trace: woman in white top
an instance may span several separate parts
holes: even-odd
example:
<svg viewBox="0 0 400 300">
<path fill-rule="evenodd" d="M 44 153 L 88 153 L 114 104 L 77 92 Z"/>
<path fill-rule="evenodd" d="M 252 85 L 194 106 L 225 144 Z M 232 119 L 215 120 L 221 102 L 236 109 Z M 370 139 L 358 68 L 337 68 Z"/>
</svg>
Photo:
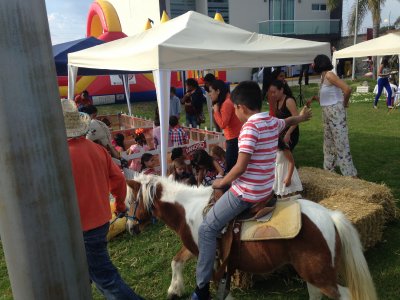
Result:
<svg viewBox="0 0 400 300">
<path fill-rule="evenodd" d="M 321 82 L 319 96 L 313 96 L 307 103 L 307 107 L 311 105 L 312 100 L 318 101 L 322 109 L 324 128 L 324 143 L 323 147 L 324 155 L 324 169 L 334 172 L 335 166 L 339 166 L 342 174 L 345 176 L 357 177 L 357 171 L 354 166 L 350 150 L 348 135 L 347 118 L 345 109 L 349 104 L 349 100 L 351 93 L 351 88 L 334 73 L 332 72 L 333 66 L 330 59 L 325 54 L 316 56 L 312 65 L 315 72 L 321 74 Z"/>
</svg>

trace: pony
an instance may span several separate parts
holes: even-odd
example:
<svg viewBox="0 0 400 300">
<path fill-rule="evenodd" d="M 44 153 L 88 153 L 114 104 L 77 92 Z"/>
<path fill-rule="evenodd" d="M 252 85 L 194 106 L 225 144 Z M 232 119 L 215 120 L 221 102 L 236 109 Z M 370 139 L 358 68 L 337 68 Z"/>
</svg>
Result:
<svg viewBox="0 0 400 300">
<path fill-rule="evenodd" d="M 310 299 L 315 300 L 320 299 L 324 295 L 332 299 L 375 300 L 377 296 L 357 231 L 341 212 L 329 210 L 314 202 L 303 199 L 296 199 L 301 208 L 302 227 L 296 238 L 241 242 L 239 251 L 240 255 L 239 261 L 234 265 L 228 264 L 228 275 L 233 273 L 235 269 L 251 273 L 269 273 L 284 265 L 290 264 L 307 284 Z M 191 187 L 163 177 L 148 175 L 140 175 L 131 180 L 127 180 L 130 208 L 128 214 L 127 228 L 130 233 L 138 233 L 150 220 L 152 216 L 161 220 L 179 235 L 183 245 L 171 262 L 172 274 L 171 284 L 168 289 L 168 298 L 171 299 L 182 296 L 184 285 L 182 272 L 185 263 L 190 259 L 198 254 L 198 229 L 203 220 L 203 210 L 207 205 L 213 191 L 211 187 Z M 346 287 L 338 283 L 338 274 L 344 276 Z"/>
</svg>

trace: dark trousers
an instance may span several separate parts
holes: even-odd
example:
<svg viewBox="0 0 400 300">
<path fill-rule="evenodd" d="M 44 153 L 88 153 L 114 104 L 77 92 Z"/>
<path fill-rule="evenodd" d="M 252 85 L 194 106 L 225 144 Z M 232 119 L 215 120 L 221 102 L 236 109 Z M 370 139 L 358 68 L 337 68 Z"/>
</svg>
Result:
<svg viewBox="0 0 400 300">
<path fill-rule="evenodd" d="M 226 173 L 228 173 L 236 163 L 238 158 L 238 138 L 233 138 L 235 139 L 226 140 Z"/>
<path fill-rule="evenodd" d="M 301 69 L 298 82 L 299 84 L 300 85 L 302 81 L 303 75 L 304 74 L 305 81 L 305 85 L 308 85 L 309 83 L 309 73 L 308 75 L 309 69 L 309 64 L 303 64 L 301 68 Z"/>
<path fill-rule="evenodd" d="M 90 279 L 95 283 L 97 287 L 107 300 L 141 300 L 142 298 L 135 294 L 131 288 L 127 286 L 120 276 L 117 270 L 111 261 L 107 249 L 107 242 L 106 238 L 109 228 L 109 223 L 106 224 L 91 230 L 83 232 L 84 241 L 89 271 Z"/>
</svg>

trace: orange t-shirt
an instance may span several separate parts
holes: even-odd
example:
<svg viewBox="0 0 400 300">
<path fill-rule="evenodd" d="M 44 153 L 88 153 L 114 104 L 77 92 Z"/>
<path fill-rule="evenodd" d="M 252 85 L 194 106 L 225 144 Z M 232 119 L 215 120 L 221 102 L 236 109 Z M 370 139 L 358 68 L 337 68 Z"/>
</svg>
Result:
<svg viewBox="0 0 400 300">
<path fill-rule="evenodd" d="M 126 184 L 125 179 L 120 169 L 112 160 L 105 148 L 83 137 L 70 139 L 68 141 L 76 192 L 80 213 L 81 226 L 83 231 L 91 230 L 107 223 L 112 218 L 110 207 L 109 196 L 110 192 L 115 198 L 117 211 L 121 212 L 125 211 Z"/>
<path fill-rule="evenodd" d="M 224 130 L 225 139 L 230 140 L 238 137 L 243 124 L 237 117 L 235 113 L 234 105 L 230 98 L 230 95 L 228 94 L 224 102 L 223 102 L 219 112 L 214 111 L 213 115 L 216 122 L 221 129 L 225 129 Z"/>
</svg>

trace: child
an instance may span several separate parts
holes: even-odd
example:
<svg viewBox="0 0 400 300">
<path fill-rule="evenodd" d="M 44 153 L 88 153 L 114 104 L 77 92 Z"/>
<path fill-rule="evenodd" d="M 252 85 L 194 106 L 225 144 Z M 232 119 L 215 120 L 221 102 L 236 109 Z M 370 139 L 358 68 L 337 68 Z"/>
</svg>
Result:
<svg viewBox="0 0 400 300">
<path fill-rule="evenodd" d="M 177 96 L 175 87 L 171 87 L 170 90 L 170 109 L 169 116 L 176 116 L 178 119 L 179 120 L 181 109 L 181 104 L 180 100 Z"/>
<path fill-rule="evenodd" d="M 141 173 L 145 174 L 146 175 L 158 175 L 154 168 L 155 168 L 156 164 L 155 158 L 152 154 L 148 153 L 144 153 L 141 158 Z"/>
<path fill-rule="evenodd" d="M 135 153 L 139 153 L 142 151 L 146 151 L 150 150 L 148 146 L 147 147 L 147 142 L 143 132 L 143 129 L 140 128 L 135 130 L 135 134 L 133 136 L 135 140 L 136 144 L 132 145 L 127 151 L 127 154 L 130 155 Z M 140 159 L 136 158 L 131 161 L 129 168 L 135 171 L 139 172 L 141 167 Z"/>
<path fill-rule="evenodd" d="M 234 104 L 236 116 L 244 123 L 239 136 L 239 153 L 237 162 L 225 177 L 214 181 L 213 187 L 220 189 L 231 185 L 230 189 L 224 194 L 208 212 L 199 228 L 198 235 L 198 243 L 199 253 L 196 271 L 196 279 L 197 287 L 191 298 L 193 300 L 210 300 L 209 286 L 215 258 L 216 244 L 216 238 L 226 224 L 247 208 L 260 201 L 266 201 L 272 197 L 272 190 L 274 179 L 276 152 L 279 133 L 285 128 L 307 120 L 311 117 L 311 110 L 303 109 L 299 116 L 294 116 L 284 119 L 279 119 L 272 117 L 266 112 L 261 112 L 262 100 L 261 91 L 258 83 L 251 81 L 240 82 L 231 94 L 231 98 Z"/>
<path fill-rule="evenodd" d="M 276 161 L 275 178 L 273 189 L 276 194 L 281 197 L 285 196 L 289 196 L 294 193 L 299 192 L 303 190 L 301 182 L 297 171 L 295 167 L 294 159 L 291 151 L 283 142 L 280 137 L 278 144 L 278 148 Z"/>
<path fill-rule="evenodd" d="M 220 146 L 214 145 L 210 150 L 210 154 L 213 158 L 213 159 L 217 161 L 221 167 L 225 170 L 226 168 L 226 152 Z"/>
<path fill-rule="evenodd" d="M 199 187 L 202 183 L 203 186 L 211 186 L 216 178 L 224 176 L 225 171 L 204 149 L 201 149 L 196 151 L 193 155 L 192 164 L 193 168 L 196 170 L 197 178 L 197 184 Z"/>
<path fill-rule="evenodd" d="M 190 141 L 187 134 L 184 130 L 179 124 L 179 119 L 175 116 L 171 116 L 169 119 L 169 123 L 170 127 L 169 132 L 169 146 L 176 145 L 174 144 L 181 145 L 186 144 Z"/>
<path fill-rule="evenodd" d="M 121 152 L 126 151 L 125 145 L 124 142 L 124 135 L 121 133 L 117 133 L 114 137 L 113 142 L 112 140 L 112 145 L 113 145 L 116 151 Z"/>
<path fill-rule="evenodd" d="M 187 167 L 185 162 L 183 158 L 177 158 L 172 162 L 171 166 L 172 170 L 171 173 L 168 178 L 180 182 L 190 185 L 196 185 L 196 181 L 192 173 L 187 172 Z"/>
</svg>

